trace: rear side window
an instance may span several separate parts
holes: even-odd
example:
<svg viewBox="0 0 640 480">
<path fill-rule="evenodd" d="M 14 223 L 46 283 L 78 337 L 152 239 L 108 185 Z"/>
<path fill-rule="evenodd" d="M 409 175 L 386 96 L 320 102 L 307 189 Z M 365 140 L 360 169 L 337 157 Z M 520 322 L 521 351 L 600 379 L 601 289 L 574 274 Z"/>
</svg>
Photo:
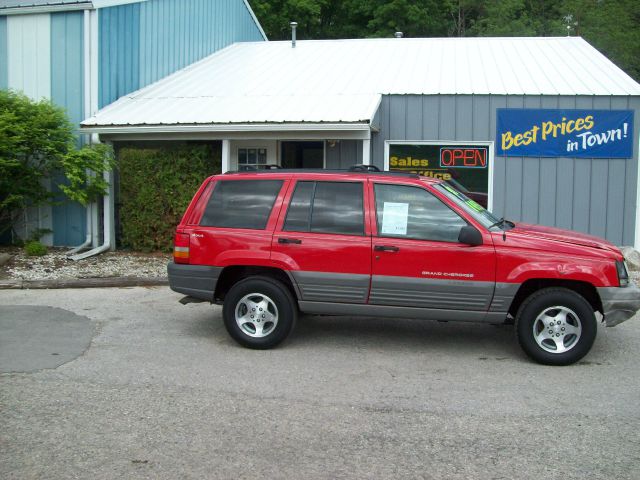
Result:
<svg viewBox="0 0 640 480">
<path fill-rule="evenodd" d="M 284 227 L 284 231 L 304 231 L 353 235 L 364 235 L 363 192 L 363 184 L 359 182 L 321 182 L 303 181 L 297 183 L 286 217 Z"/>
<path fill-rule="evenodd" d="M 250 229 L 265 229 L 276 198 L 283 184 L 283 180 L 238 180 L 234 181 L 218 181 L 210 198 L 200 222 L 202 226 Z"/>
</svg>

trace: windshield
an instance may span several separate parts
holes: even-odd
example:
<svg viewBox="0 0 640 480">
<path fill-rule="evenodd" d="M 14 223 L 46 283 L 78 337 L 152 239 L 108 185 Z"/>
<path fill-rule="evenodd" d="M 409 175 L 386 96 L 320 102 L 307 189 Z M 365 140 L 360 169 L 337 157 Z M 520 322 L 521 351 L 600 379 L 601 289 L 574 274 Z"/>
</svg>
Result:
<svg viewBox="0 0 640 480">
<path fill-rule="evenodd" d="M 435 186 L 435 188 L 446 195 L 450 199 L 473 217 L 487 229 L 494 225 L 498 227 L 501 222 L 501 219 L 496 218 L 493 214 L 484 208 L 484 207 L 468 197 L 450 185 L 444 182 Z"/>
</svg>

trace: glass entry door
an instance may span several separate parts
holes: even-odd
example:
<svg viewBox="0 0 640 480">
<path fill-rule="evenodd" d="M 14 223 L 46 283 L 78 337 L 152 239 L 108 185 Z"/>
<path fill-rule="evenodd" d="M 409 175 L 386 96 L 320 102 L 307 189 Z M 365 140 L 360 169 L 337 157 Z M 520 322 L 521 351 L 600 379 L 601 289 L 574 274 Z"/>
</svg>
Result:
<svg viewBox="0 0 640 480">
<path fill-rule="evenodd" d="M 324 142 L 302 141 L 283 141 L 281 144 L 281 166 L 288 169 L 295 168 L 305 168 L 320 169 L 324 168 Z"/>
</svg>

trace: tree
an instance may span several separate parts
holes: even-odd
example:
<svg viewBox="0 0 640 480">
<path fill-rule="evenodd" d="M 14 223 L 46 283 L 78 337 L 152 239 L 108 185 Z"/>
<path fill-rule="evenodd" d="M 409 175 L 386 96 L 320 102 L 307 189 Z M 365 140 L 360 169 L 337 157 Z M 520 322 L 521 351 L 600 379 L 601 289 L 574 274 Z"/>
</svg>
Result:
<svg viewBox="0 0 640 480">
<path fill-rule="evenodd" d="M 640 3 L 636 0 L 565 0 L 562 4 L 562 13 L 572 29 L 571 34 L 583 37 L 636 80 L 640 80 Z"/>
<path fill-rule="evenodd" d="M 105 146 L 86 146 L 77 150 L 73 128 L 64 111 L 47 100 L 36 102 L 17 92 L 0 90 L 0 234 L 12 227 L 17 217 L 25 208 L 53 202 L 53 194 L 47 186 L 60 171 L 69 181 L 59 186 L 67 197 L 86 205 L 98 196 L 106 193 L 107 185 L 102 175 L 105 170 L 113 167 L 112 156 Z M 87 173 L 87 169 L 92 170 L 96 175 Z"/>
</svg>

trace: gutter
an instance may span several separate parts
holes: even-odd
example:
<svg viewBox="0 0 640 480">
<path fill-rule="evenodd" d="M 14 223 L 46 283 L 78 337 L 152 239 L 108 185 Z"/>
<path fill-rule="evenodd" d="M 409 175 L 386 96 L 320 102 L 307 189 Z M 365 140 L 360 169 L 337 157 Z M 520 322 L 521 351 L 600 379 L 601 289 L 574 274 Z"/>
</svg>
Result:
<svg viewBox="0 0 640 480">
<path fill-rule="evenodd" d="M 166 133 L 220 133 L 243 132 L 260 132 L 271 131 L 275 132 L 284 131 L 288 132 L 295 131 L 334 131 L 338 130 L 351 131 L 370 131 L 371 125 L 367 122 L 333 123 L 286 123 L 234 124 L 172 125 L 127 125 L 115 126 L 81 125 L 81 133 L 110 134 Z"/>
</svg>

